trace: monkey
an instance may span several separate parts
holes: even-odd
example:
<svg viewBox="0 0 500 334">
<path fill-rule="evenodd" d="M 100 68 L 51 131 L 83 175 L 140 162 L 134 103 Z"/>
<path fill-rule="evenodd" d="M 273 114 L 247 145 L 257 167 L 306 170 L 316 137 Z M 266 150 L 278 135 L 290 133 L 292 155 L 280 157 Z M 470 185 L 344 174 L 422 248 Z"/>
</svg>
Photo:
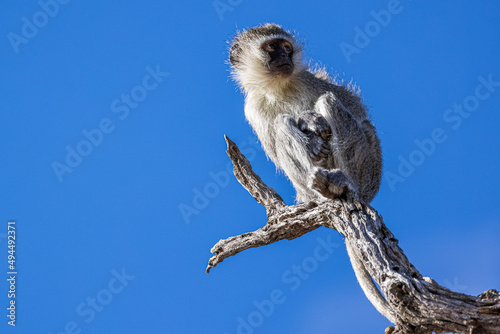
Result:
<svg viewBox="0 0 500 334">
<path fill-rule="evenodd" d="M 324 69 L 312 72 L 303 62 L 303 47 L 290 32 L 286 31 L 279 25 L 269 23 L 264 25 L 245 30 L 236 35 L 231 44 L 229 55 L 229 61 L 232 67 L 232 76 L 245 94 L 245 115 L 257 136 L 266 154 L 288 177 L 296 190 L 296 201 L 301 202 L 340 198 L 350 196 L 366 203 L 370 203 L 378 191 L 381 181 L 382 159 L 379 139 L 358 91 L 353 87 L 340 84 L 330 78 Z"/>
<path fill-rule="evenodd" d="M 232 68 L 231 74 L 245 95 L 244 114 L 257 136 L 267 156 L 283 171 L 293 184 L 298 202 L 319 201 L 340 198 L 353 198 L 368 204 L 378 192 L 381 180 L 382 160 L 380 141 L 357 89 L 351 85 L 346 85 L 331 79 L 324 69 L 312 70 L 303 63 L 303 47 L 290 32 L 276 24 L 269 23 L 238 32 L 230 43 L 229 62 Z M 354 257 L 347 245 L 355 273 L 368 298 L 383 315 L 393 322 L 394 314 L 374 283 L 361 260 Z"/>
</svg>

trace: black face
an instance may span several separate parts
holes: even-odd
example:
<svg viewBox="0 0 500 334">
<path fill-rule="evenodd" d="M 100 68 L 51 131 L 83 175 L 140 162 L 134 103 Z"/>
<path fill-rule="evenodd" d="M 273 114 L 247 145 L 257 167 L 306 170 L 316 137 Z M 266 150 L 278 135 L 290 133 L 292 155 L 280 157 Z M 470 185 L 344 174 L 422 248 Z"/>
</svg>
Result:
<svg viewBox="0 0 500 334">
<path fill-rule="evenodd" d="M 294 67 L 292 59 L 293 51 L 293 47 L 291 43 L 284 39 L 273 39 L 275 40 L 266 41 L 262 46 L 263 50 L 268 54 L 270 58 L 268 62 L 268 67 L 271 73 L 275 75 L 288 76 L 292 74 Z"/>
</svg>

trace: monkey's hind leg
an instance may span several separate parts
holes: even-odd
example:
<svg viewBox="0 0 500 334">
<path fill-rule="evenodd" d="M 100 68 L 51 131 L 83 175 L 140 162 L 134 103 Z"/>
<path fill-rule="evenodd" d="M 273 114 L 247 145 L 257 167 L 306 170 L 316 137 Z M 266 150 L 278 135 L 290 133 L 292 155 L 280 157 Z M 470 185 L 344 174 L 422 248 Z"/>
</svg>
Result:
<svg viewBox="0 0 500 334">
<path fill-rule="evenodd" d="M 329 171 L 318 167 L 315 170 L 311 180 L 311 188 L 319 192 L 323 196 L 330 199 L 341 198 L 345 198 L 349 196 L 359 199 L 358 191 L 356 189 L 353 183 L 345 173 L 338 169 L 336 169 Z"/>
<path fill-rule="evenodd" d="M 295 120 L 289 115 L 284 114 L 277 117 L 274 124 L 276 131 L 275 139 L 276 163 L 282 169 L 293 184 L 297 192 L 297 201 L 307 201 L 320 197 L 308 186 L 308 181 L 314 167 L 308 155 L 307 143 L 309 138 L 298 128 Z"/>
</svg>

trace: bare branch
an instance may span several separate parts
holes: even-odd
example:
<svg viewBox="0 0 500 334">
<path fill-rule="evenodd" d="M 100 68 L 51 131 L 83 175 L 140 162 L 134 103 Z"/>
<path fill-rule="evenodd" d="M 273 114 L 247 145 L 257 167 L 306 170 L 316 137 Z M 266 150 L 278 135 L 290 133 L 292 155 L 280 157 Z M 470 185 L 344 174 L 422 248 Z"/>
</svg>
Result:
<svg viewBox="0 0 500 334">
<path fill-rule="evenodd" d="M 228 154 L 233 162 L 235 176 L 257 201 L 266 207 L 268 215 L 268 223 L 262 229 L 219 241 L 210 251 L 215 254 L 209 261 L 207 272 L 225 259 L 249 248 L 267 245 L 283 239 L 291 240 L 322 226 L 335 229 L 345 237 L 351 261 L 358 261 L 363 264 L 367 273 L 379 286 L 385 300 L 383 306 L 384 312 L 372 301 L 373 291 L 362 285 L 365 292 L 374 305 L 397 326 L 393 334 L 410 333 L 421 334 L 451 332 L 473 334 L 489 334 L 500 333 L 500 294 L 495 290 L 489 290 L 476 297 L 453 292 L 437 284 L 434 280 L 422 276 L 408 260 L 398 245 L 398 241 L 384 224 L 381 216 L 370 206 L 351 200 L 329 200 L 317 203 L 309 202 L 287 207 L 281 198 L 274 190 L 263 183 L 259 176 L 254 173 L 248 161 L 233 142 L 226 137 L 228 145 Z"/>
<path fill-rule="evenodd" d="M 299 205 L 278 215 L 279 218 L 272 218 L 264 227 L 253 232 L 244 233 L 244 234 L 219 241 L 210 251 L 215 254 L 209 261 L 206 271 L 208 273 L 212 267 L 214 267 L 228 257 L 235 255 L 240 252 L 249 248 L 257 247 L 267 245 L 283 239 L 291 240 L 320 227 L 322 225 L 312 220 L 306 221 L 294 219 L 298 214 L 307 212 L 307 207 L 304 205 Z"/>
<path fill-rule="evenodd" d="M 236 144 L 225 135 L 225 137 L 228 148 L 226 152 L 232 161 L 234 166 L 233 171 L 237 179 L 242 185 L 258 202 L 266 207 L 266 209 L 275 209 L 286 206 L 281 197 L 277 194 L 275 190 L 263 183 L 259 176 L 254 172 L 249 162 L 244 155 L 242 155 Z"/>
</svg>

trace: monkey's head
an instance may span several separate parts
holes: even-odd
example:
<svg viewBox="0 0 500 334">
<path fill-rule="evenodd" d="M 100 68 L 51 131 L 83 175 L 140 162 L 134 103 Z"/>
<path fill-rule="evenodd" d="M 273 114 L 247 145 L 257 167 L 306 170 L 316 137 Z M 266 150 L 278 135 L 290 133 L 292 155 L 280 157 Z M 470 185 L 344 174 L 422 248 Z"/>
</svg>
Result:
<svg viewBox="0 0 500 334">
<path fill-rule="evenodd" d="M 279 25 L 273 24 L 264 24 L 266 25 L 256 27 L 243 31 L 236 35 L 231 44 L 229 59 L 233 69 L 233 76 L 240 84 L 244 89 L 254 86 L 264 87 L 263 85 L 283 84 L 291 80 L 295 74 L 305 69 L 302 63 L 302 48 L 291 33 L 282 29 Z"/>
</svg>

